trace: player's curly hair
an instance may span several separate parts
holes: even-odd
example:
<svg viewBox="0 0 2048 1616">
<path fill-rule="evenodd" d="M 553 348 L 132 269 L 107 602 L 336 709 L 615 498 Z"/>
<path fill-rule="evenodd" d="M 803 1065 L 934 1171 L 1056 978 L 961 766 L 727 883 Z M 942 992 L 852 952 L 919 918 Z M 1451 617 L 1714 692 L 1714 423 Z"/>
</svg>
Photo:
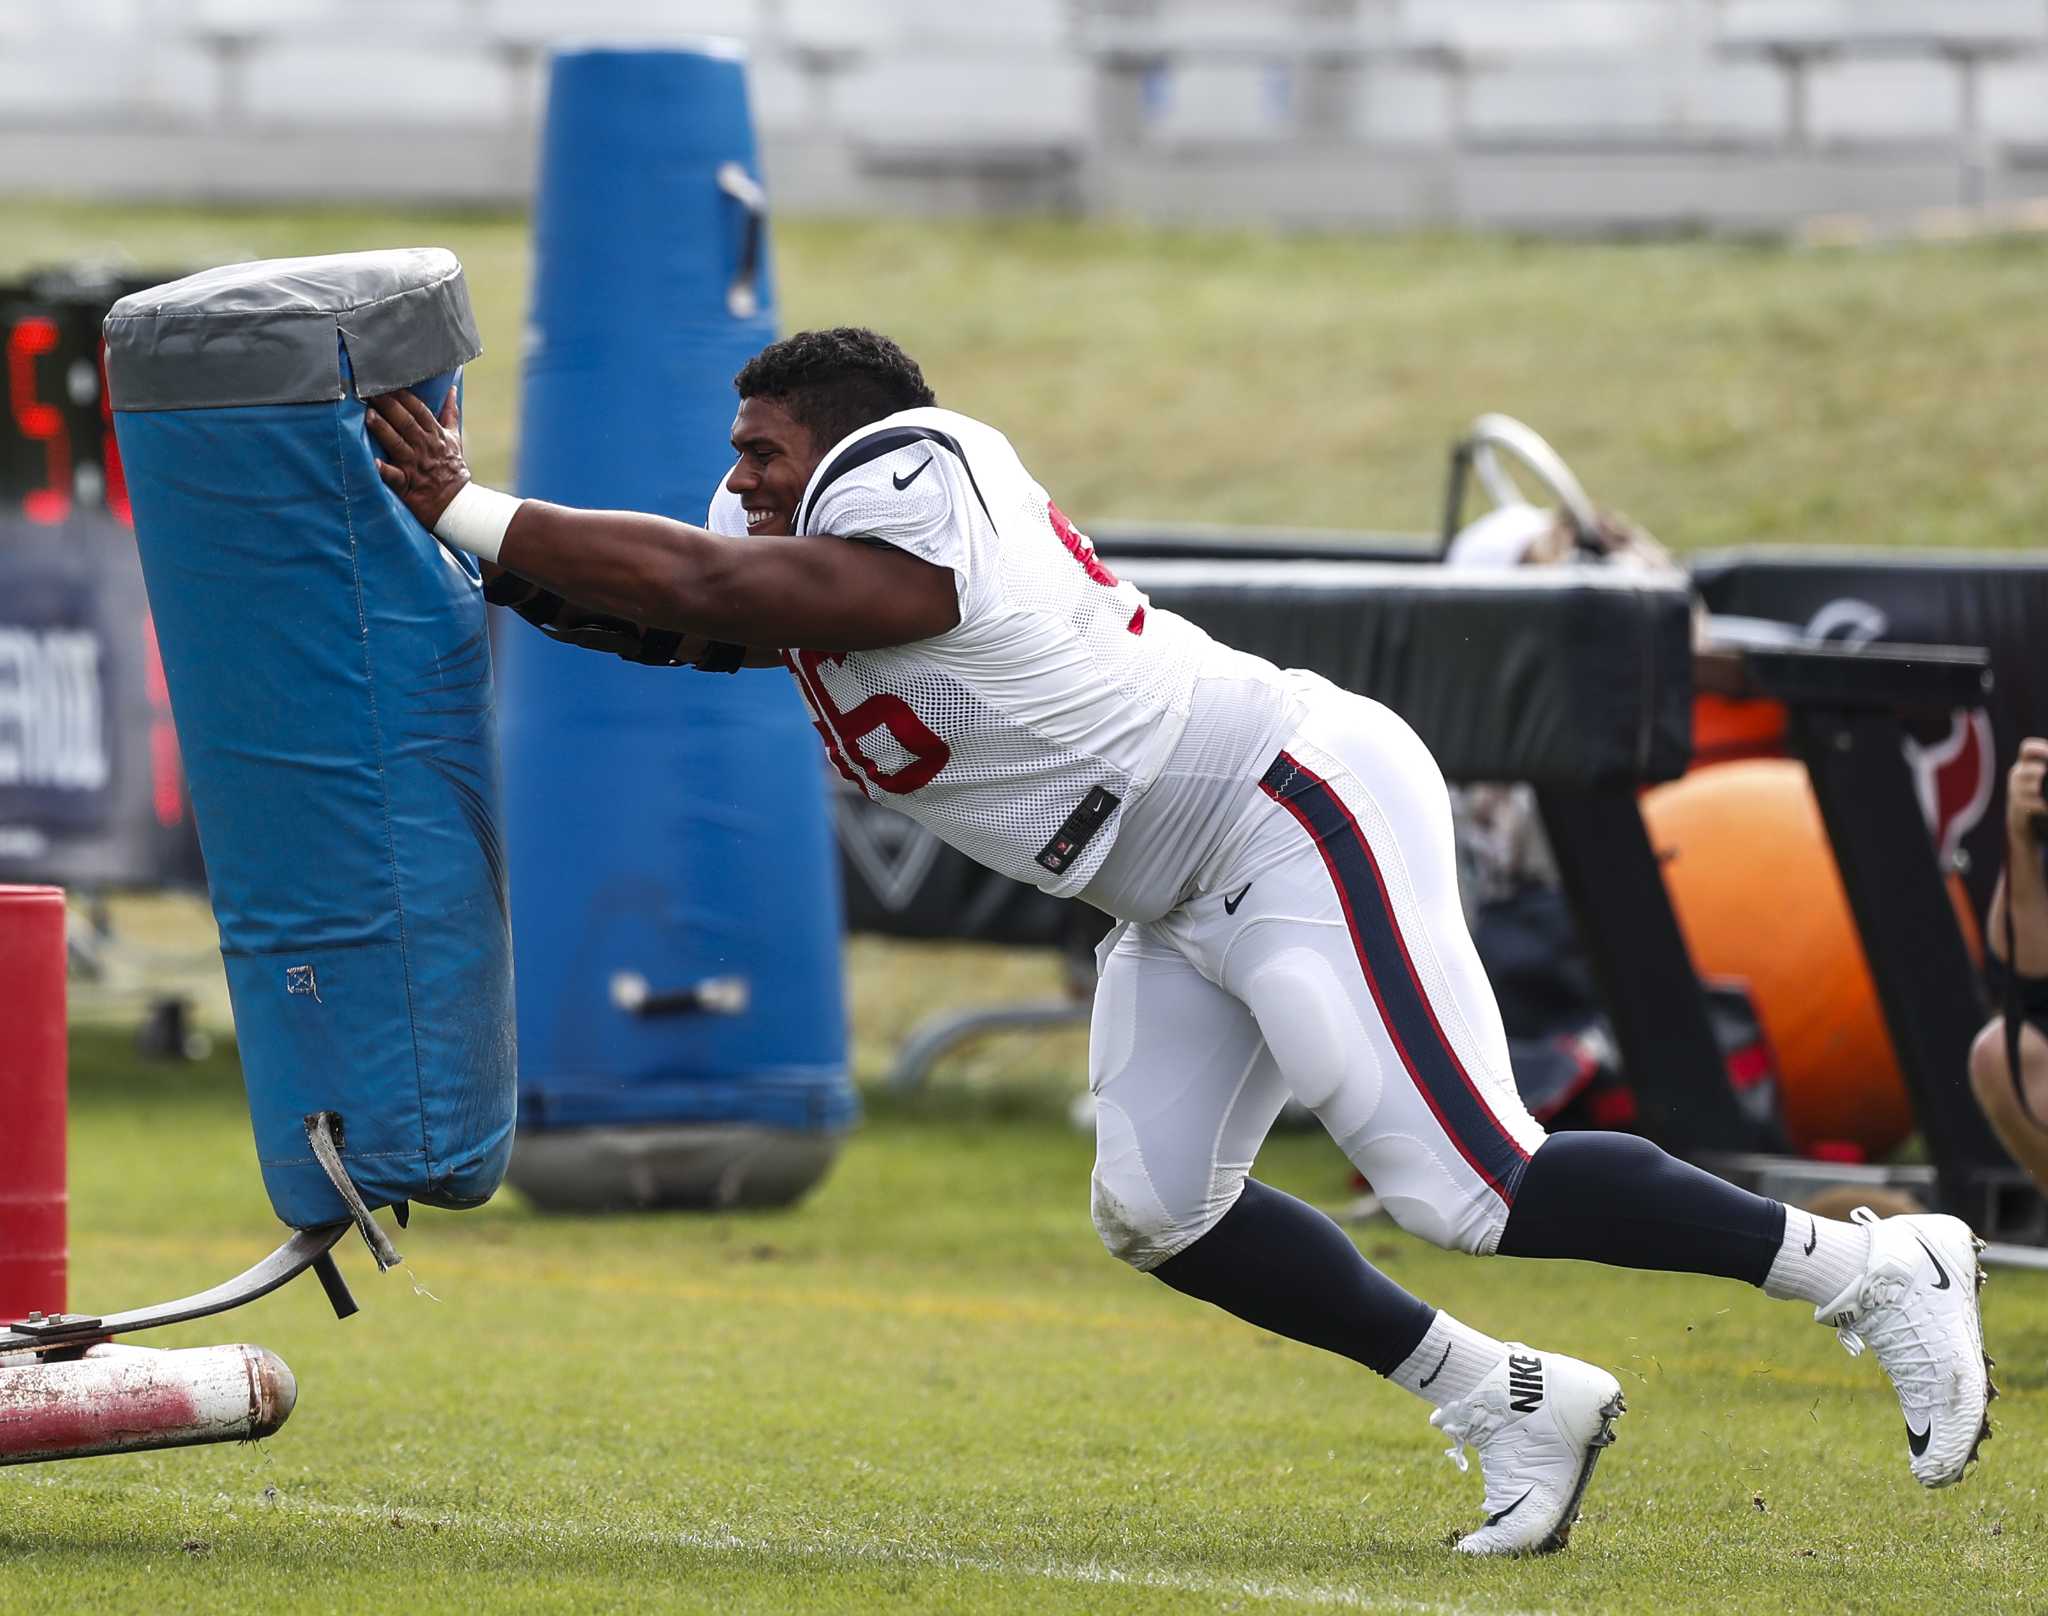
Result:
<svg viewBox="0 0 2048 1616">
<path fill-rule="evenodd" d="M 934 406 L 936 398 L 917 365 L 893 340 L 867 328 L 844 327 L 798 333 L 769 345 L 747 362 L 733 379 L 741 399 L 760 397 L 780 401 L 795 421 L 809 431 L 821 452 L 866 423 L 908 408 Z"/>
</svg>

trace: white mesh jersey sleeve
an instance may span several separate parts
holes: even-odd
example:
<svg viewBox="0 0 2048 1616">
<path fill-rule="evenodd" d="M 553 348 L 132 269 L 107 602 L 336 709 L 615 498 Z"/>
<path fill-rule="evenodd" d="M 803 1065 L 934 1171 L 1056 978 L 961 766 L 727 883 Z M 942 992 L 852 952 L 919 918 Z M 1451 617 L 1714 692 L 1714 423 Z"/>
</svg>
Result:
<svg viewBox="0 0 2048 1616">
<path fill-rule="evenodd" d="M 957 437 L 909 418 L 942 412 L 915 411 L 892 417 L 846 439 L 823 458 L 799 509 L 796 532 L 882 542 L 952 572 L 963 623 L 968 616 L 981 556 L 996 538 Z"/>
</svg>

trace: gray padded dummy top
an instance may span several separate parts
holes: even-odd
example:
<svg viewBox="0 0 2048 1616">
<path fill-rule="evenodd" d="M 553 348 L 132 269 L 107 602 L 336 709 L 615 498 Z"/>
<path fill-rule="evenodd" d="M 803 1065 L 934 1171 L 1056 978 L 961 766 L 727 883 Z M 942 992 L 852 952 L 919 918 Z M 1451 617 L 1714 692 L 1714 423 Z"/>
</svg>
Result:
<svg viewBox="0 0 2048 1616">
<path fill-rule="evenodd" d="M 115 409 L 141 411 L 284 403 L 314 403 L 384 393 L 456 369 L 482 352 L 462 270 L 453 253 L 437 247 L 405 249 L 250 262 L 212 269 L 122 297 L 104 320 L 109 386 Z M 352 384 L 342 364 L 345 347 Z"/>
</svg>

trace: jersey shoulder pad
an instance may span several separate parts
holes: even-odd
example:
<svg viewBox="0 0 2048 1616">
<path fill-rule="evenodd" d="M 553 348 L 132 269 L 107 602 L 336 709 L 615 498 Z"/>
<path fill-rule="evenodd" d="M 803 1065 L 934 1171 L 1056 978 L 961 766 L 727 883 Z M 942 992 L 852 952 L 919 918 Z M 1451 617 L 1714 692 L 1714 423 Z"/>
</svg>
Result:
<svg viewBox="0 0 2048 1616">
<path fill-rule="evenodd" d="M 964 600 L 971 574 L 976 528 L 991 524 L 959 441 L 940 428 L 891 418 L 838 443 L 815 474 L 799 512 L 797 532 L 880 541 L 953 571 Z"/>
</svg>

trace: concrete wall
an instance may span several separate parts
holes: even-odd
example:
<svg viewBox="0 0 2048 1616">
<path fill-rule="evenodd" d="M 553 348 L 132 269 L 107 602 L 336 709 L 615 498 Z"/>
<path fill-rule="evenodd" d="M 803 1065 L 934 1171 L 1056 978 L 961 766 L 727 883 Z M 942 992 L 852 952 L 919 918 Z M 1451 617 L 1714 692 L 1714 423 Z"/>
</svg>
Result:
<svg viewBox="0 0 2048 1616">
<path fill-rule="evenodd" d="M 1106 210 L 1149 217 L 1320 225 L 1488 224 L 1551 230 L 1775 229 L 1823 212 L 1902 213 L 2048 195 L 2048 0 L 984 0 L 0 0 L 0 189 L 148 198 L 518 201 L 528 193 L 547 46 L 558 40 L 738 37 L 748 42 L 767 178 L 780 208 L 818 211 Z"/>
</svg>

